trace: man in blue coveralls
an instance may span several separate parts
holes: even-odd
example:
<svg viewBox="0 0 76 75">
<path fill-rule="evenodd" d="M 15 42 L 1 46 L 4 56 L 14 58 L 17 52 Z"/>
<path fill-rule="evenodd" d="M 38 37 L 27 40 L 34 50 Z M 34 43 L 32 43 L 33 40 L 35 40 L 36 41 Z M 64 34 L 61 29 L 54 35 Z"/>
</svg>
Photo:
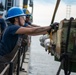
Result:
<svg viewBox="0 0 76 75">
<path fill-rule="evenodd" d="M 34 35 L 32 36 L 38 35 L 47 34 L 47 30 L 48 32 L 52 27 L 52 26 L 38 27 L 30 27 L 32 28 L 23 27 L 25 23 L 26 14 L 24 14 L 23 10 L 21 8 L 17 7 L 13 7 L 9 9 L 7 13 L 7 18 L 5 18 L 11 22 L 11 26 L 10 24 L 5 30 L 3 34 L 2 39 L 0 43 L 0 60 L 1 62 L 5 62 L 8 61 L 5 57 L 6 55 L 11 53 L 17 43 L 18 39 L 19 36 L 23 34 L 30 35 Z"/>
<path fill-rule="evenodd" d="M 11 23 L 12 24 L 8 26 L 4 32 L 0 45 L 0 50 L 1 48 L 0 53 L 0 55 L 3 56 L 10 53 L 13 49 L 15 46 L 17 41 L 20 34 L 33 35 L 40 35 L 45 33 L 45 35 L 50 28 L 51 30 L 51 26 L 39 27 L 33 27 L 31 28 L 23 27 L 25 23 L 25 18 L 26 14 L 23 13 L 23 10 L 18 7 L 13 7 L 9 9 L 7 13 L 7 21 L 8 19 Z"/>
</svg>

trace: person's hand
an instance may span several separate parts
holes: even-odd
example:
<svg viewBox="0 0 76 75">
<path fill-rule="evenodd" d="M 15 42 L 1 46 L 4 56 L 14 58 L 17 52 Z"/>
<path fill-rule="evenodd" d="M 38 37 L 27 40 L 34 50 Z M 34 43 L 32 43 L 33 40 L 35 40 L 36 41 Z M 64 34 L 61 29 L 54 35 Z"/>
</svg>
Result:
<svg viewBox="0 0 76 75">
<path fill-rule="evenodd" d="M 60 23 L 56 22 L 52 24 L 50 24 L 51 29 L 50 29 L 46 32 L 48 32 L 49 35 L 51 31 L 53 29 L 56 31 L 58 28 L 59 24 Z"/>
<path fill-rule="evenodd" d="M 50 24 L 52 30 L 53 29 L 58 29 L 59 24 L 60 23 L 56 22 L 52 24 Z"/>
</svg>

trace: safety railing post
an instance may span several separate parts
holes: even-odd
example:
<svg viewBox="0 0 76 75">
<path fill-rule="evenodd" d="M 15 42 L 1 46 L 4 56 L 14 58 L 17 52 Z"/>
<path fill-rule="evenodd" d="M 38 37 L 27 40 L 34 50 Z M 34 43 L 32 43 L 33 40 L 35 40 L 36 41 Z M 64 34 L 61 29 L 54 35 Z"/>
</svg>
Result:
<svg viewBox="0 0 76 75">
<path fill-rule="evenodd" d="M 17 75 L 19 75 L 20 67 L 20 61 L 21 49 L 19 49 L 18 56 L 17 68 Z"/>
<path fill-rule="evenodd" d="M 13 62 L 10 62 L 9 74 L 9 75 L 13 75 Z"/>
</svg>

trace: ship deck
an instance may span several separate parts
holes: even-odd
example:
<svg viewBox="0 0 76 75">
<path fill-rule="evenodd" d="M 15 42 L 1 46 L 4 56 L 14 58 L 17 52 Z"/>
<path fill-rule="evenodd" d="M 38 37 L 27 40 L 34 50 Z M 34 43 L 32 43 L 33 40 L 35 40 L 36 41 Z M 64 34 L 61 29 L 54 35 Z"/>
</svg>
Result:
<svg viewBox="0 0 76 75">
<path fill-rule="evenodd" d="M 26 69 L 24 71 L 20 71 L 20 75 L 28 75 L 29 71 L 30 58 L 30 47 L 29 50 L 24 54 L 26 54 L 22 68 Z"/>
</svg>

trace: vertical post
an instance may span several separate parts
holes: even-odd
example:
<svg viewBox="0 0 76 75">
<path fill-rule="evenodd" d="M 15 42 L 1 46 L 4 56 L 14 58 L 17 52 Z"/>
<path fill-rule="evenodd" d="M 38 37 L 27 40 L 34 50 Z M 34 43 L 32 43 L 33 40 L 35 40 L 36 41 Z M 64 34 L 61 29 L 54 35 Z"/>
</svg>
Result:
<svg viewBox="0 0 76 75">
<path fill-rule="evenodd" d="M 9 75 L 13 75 L 13 62 L 10 62 L 10 64 Z"/>
<path fill-rule="evenodd" d="M 60 0 L 57 0 L 55 8 L 52 19 L 51 23 L 55 22 L 54 21 L 57 10 L 60 3 Z"/>
<path fill-rule="evenodd" d="M 30 0 L 30 2 L 29 6 L 32 7 L 31 15 L 32 19 L 31 18 L 32 21 L 30 22 L 33 22 L 33 0 Z"/>
<path fill-rule="evenodd" d="M 54 22 L 55 16 L 58 8 L 61 0 L 57 0 L 54 11 L 52 18 L 51 24 Z M 52 30 L 50 33 L 50 40 L 52 40 L 53 39 L 52 34 Z"/>
<path fill-rule="evenodd" d="M 17 68 L 17 75 L 19 75 L 20 67 L 20 60 L 21 50 L 19 48 L 18 57 Z"/>
<path fill-rule="evenodd" d="M 28 4 L 28 0 L 23 0 L 23 8 L 26 8 L 27 10 Z"/>
</svg>

